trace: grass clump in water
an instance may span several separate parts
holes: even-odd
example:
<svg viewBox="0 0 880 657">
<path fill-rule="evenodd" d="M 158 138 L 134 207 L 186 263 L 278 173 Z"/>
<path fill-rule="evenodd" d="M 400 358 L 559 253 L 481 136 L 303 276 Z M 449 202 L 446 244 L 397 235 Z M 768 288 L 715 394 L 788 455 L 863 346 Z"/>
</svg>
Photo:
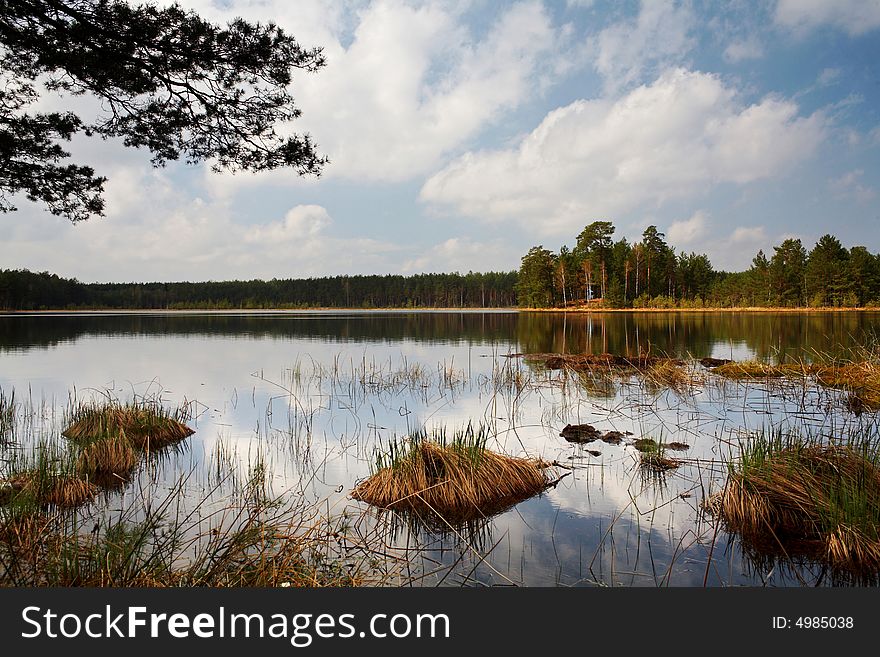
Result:
<svg viewBox="0 0 880 657">
<path fill-rule="evenodd" d="M 80 506 L 93 500 L 101 492 L 97 486 L 79 476 L 68 455 L 59 451 L 53 446 L 43 445 L 31 456 L 16 456 L 11 459 L 6 473 L 0 480 L 0 507 L 11 509 L 14 513 L 35 514 L 50 506 L 59 509 L 68 509 Z"/>
<path fill-rule="evenodd" d="M 491 451 L 486 446 L 488 432 L 482 427 L 476 432 L 469 426 L 467 430 L 455 435 L 450 442 L 442 435 L 433 439 L 424 433 L 413 436 L 405 443 L 393 443 L 388 452 L 378 454 L 375 474 L 357 485 L 351 493 L 353 498 L 378 507 L 413 513 L 430 526 L 460 525 L 470 521 L 491 516 L 541 492 L 549 485 L 545 470 L 552 464 L 539 459 L 511 457 Z"/>
<path fill-rule="evenodd" d="M 186 415 L 182 410 L 171 411 L 156 404 L 134 402 L 126 404 L 111 402 L 104 405 L 87 404 L 79 406 L 72 414 L 70 425 L 61 434 L 76 443 L 84 444 L 101 439 L 123 435 L 135 449 L 158 450 L 176 444 L 195 432 L 182 421 Z"/>
<path fill-rule="evenodd" d="M 139 455 L 123 432 L 115 436 L 103 436 L 90 441 L 79 447 L 76 459 L 76 470 L 83 477 L 105 488 L 113 488 L 126 482 L 139 463 Z"/>
<path fill-rule="evenodd" d="M 721 516 L 730 531 L 738 533 L 750 549 L 761 549 L 790 556 L 799 555 L 826 564 L 835 571 L 859 578 L 874 578 L 880 571 L 880 473 L 877 450 L 866 441 L 835 445 L 825 444 L 812 440 L 778 435 L 770 438 L 760 438 L 743 449 L 739 464 L 732 466 L 725 489 L 708 500 L 707 508 Z"/>
<path fill-rule="evenodd" d="M 656 473 L 662 473 L 676 468 L 682 464 L 678 460 L 665 456 L 665 445 L 650 438 L 644 438 L 635 441 L 633 444 L 639 452 L 639 465 L 640 469 L 650 471 Z"/>
<path fill-rule="evenodd" d="M 37 469 L 33 469 L 18 473 L 0 482 L 0 504 L 36 509 L 50 505 L 59 508 L 73 508 L 92 501 L 101 490 L 90 482 L 72 475 L 56 474 L 49 475 Z"/>
<path fill-rule="evenodd" d="M 750 379 L 779 378 L 795 376 L 802 376 L 809 373 L 809 368 L 800 364 L 789 364 L 773 365 L 757 361 L 743 361 L 739 362 L 729 362 L 714 368 L 712 372 L 726 378 L 735 379 Z"/>
<path fill-rule="evenodd" d="M 845 390 L 850 393 L 850 406 L 856 409 L 880 410 L 880 365 L 874 361 L 865 361 L 846 364 L 834 367 L 823 367 L 817 368 L 816 377 L 819 383 L 826 387 Z"/>
</svg>

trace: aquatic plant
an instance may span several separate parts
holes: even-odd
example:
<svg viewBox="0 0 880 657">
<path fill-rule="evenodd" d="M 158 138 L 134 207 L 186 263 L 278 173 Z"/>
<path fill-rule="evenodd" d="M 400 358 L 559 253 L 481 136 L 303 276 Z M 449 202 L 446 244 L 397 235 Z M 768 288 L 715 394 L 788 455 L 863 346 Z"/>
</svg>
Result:
<svg viewBox="0 0 880 657">
<path fill-rule="evenodd" d="M 139 455 L 124 433 L 120 432 L 117 436 L 103 435 L 78 446 L 78 451 L 76 459 L 76 471 L 83 477 L 106 488 L 110 488 L 125 483 L 139 463 Z"/>
<path fill-rule="evenodd" d="M 545 472 L 551 464 L 540 459 L 511 457 L 491 451 L 486 446 L 487 432 L 482 429 L 475 433 L 470 427 L 447 441 L 443 435 L 434 440 L 425 433 L 415 435 L 403 443 L 393 442 L 388 451 L 377 454 L 377 470 L 353 489 L 351 497 L 379 507 L 414 513 L 429 523 L 454 525 L 493 515 L 544 490 L 550 484 Z"/>
<path fill-rule="evenodd" d="M 74 442 L 87 443 L 99 439 L 124 435 L 135 449 L 154 450 L 161 449 L 177 443 L 195 432 L 182 422 L 186 415 L 183 409 L 169 410 L 157 404 L 132 402 L 123 404 L 114 401 L 101 405 L 91 403 L 78 406 L 71 414 L 69 425 L 61 434 Z"/>
<path fill-rule="evenodd" d="M 783 436 L 778 433 L 770 437 L 762 436 L 743 447 L 739 461 L 732 465 L 725 488 L 707 501 L 707 508 L 721 517 L 729 530 L 738 534 L 753 548 L 806 556 L 859 577 L 880 574 L 880 471 L 876 446 L 865 440 L 850 441 L 843 444 L 830 444 L 795 436 Z"/>
</svg>

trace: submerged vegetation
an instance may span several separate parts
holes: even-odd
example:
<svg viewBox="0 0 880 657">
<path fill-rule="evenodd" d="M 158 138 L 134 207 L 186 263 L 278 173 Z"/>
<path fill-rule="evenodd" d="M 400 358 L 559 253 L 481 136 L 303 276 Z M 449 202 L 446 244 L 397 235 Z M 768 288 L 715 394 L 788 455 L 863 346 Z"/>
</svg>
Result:
<svg viewBox="0 0 880 657">
<path fill-rule="evenodd" d="M 478 519 L 487 518 L 541 492 L 550 484 L 545 472 L 552 464 L 537 458 L 516 458 L 493 452 L 486 447 L 488 434 L 482 427 L 476 433 L 469 427 L 466 431 L 458 433 L 449 441 L 442 437 L 434 441 L 426 434 L 415 435 L 402 443 L 394 442 L 386 452 L 377 454 L 376 471 L 352 490 L 351 497 L 381 508 L 405 512 L 415 515 L 426 525 L 438 527 L 453 527 Z"/>
<path fill-rule="evenodd" d="M 860 439 L 842 444 L 830 444 L 794 436 L 761 437 L 742 447 L 739 459 L 733 463 L 726 486 L 706 503 L 708 508 L 722 519 L 729 531 L 737 533 L 752 550 L 791 557 L 807 557 L 860 580 L 873 581 L 880 573 L 880 467 L 878 463 L 878 444 Z"/>
<path fill-rule="evenodd" d="M 699 361 L 704 369 L 702 373 L 695 372 L 695 363 L 675 358 L 648 355 L 630 356 L 607 354 L 525 354 L 523 360 L 542 364 L 548 370 L 565 370 L 584 375 L 601 375 L 621 377 L 638 376 L 649 383 L 684 393 L 700 382 L 705 383 L 705 374 L 712 374 L 727 379 L 735 380 L 790 379 L 812 381 L 823 387 L 848 392 L 847 402 L 849 409 L 858 413 L 864 410 L 880 410 L 880 358 L 875 350 L 863 349 L 860 355 L 863 360 L 827 363 L 819 362 L 799 362 L 775 364 L 750 360 L 740 361 L 704 358 Z"/>
</svg>

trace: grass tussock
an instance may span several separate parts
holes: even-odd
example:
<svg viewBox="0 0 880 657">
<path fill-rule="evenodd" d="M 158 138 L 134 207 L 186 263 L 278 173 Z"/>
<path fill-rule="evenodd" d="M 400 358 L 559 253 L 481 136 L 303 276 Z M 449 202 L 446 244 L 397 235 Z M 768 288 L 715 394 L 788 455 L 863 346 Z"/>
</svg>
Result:
<svg viewBox="0 0 880 657">
<path fill-rule="evenodd" d="M 713 368 L 714 373 L 729 379 L 759 379 L 804 376 L 811 372 L 810 366 L 801 364 L 789 364 L 773 365 L 757 361 L 742 361 L 738 362 L 729 362 Z"/>
<path fill-rule="evenodd" d="M 664 442 L 658 442 L 651 438 L 642 438 L 634 441 L 633 446 L 639 451 L 639 468 L 644 472 L 650 472 L 656 474 L 662 474 L 678 467 L 682 464 L 679 460 L 666 456 L 665 453 L 667 446 Z"/>
<path fill-rule="evenodd" d="M 708 502 L 709 510 L 720 515 L 730 531 L 739 534 L 752 549 L 763 546 L 769 551 L 809 557 L 838 571 L 858 577 L 872 577 L 880 573 L 880 471 L 877 464 L 877 453 L 866 445 L 826 445 L 777 437 L 773 439 L 761 439 L 743 450 L 739 465 L 731 471 L 725 488 Z"/>
<path fill-rule="evenodd" d="M 125 435 L 121 433 L 115 437 L 105 436 L 89 442 L 80 447 L 76 460 L 76 471 L 83 477 L 106 488 L 112 488 L 127 481 L 139 463 L 139 455 Z"/>
<path fill-rule="evenodd" d="M 562 369 L 569 369 L 577 371 L 606 370 L 612 369 L 645 370 L 661 367 L 671 366 L 680 367 L 684 365 L 683 361 L 677 359 L 646 354 L 641 354 L 637 356 L 625 356 L 606 353 L 600 354 L 554 354 L 529 354 L 525 356 L 526 360 L 542 362 L 547 369 L 555 370 Z"/>
<path fill-rule="evenodd" d="M 726 362 L 711 369 L 714 373 L 729 379 L 740 380 L 753 379 L 812 378 L 823 387 L 842 390 L 849 392 L 848 405 L 851 410 L 858 412 L 865 410 L 875 411 L 880 409 L 880 361 L 872 355 L 862 360 L 832 364 L 810 363 L 787 363 L 775 365 L 756 361 Z"/>
<path fill-rule="evenodd" d="M 58 474 L 47 475 L 45 471 L 37 469 L 18 473 L 0 482 L 0 504 L 37 508 L 52 506 L 63 509 L 77 507 L 92 501 L 100 493 L 100 488 L 93 483 L 72 475 Z"/>
<path fill-rule="evenodd" d="M 858 409 L 880 410 L 880 364 L 875 361 L 863 361 L 832 367 L 818 367 L 816 373 L 817 381 L 825 387 L 844 390 L 850 393 L 850 404 Z"/>
<path fill-rule="evenodd" d="M 543 491 L 549 484 L 545 471 L 551 464 L 539 459 L 510 457 L 485 448 L 485 437 L 482 431 L 475 438 L 472 434 L 457 438 L 447 444 L 429 439 L 425 436 L 416 436 L 403 447 L 398 446 L 378 461 L 380 466 L 372 476 L 358 484 L 351 493 L 352 497 L 381 508 L 409 512 L 436 526 L 457 525 L 496 514 Z"/>
<path fill-rule="evenodd" d="M 645 370 L 645 375 L 648 381 L 659 387 L 666 387 L 678 392 L 683 392 L 692 382 L 692 378 L 681 361 L 670 359 L 660 359 L 649 365 Z"/>
<path fill-rule="evenodd" d="M 150 451 L 159 450 L 179 442 L 195 432 L 182 421 L 184 414 L 180 411 L 170 411 L 156 405 L 131 403 L 123 404 L 114 402 L 104 405 L 82 405 L 73 412 L 70 424 L 61 434 L 74 442 L 83 444 L 109 437 L 124 435 L 134 448 Z"/>
</svg>

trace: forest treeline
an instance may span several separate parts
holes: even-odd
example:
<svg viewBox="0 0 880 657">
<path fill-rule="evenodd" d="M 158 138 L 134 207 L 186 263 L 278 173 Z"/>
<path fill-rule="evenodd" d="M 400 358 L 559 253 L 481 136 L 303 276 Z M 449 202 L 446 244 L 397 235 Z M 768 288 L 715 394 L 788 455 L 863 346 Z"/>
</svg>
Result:
<svg viewBox="0 0 880 657">
<path fill-rule="evenodd" d="M 558 253 L 536 245 L 523 257 L 516 286 L 518 304 L 523 307 L 559 307 L 592 304 L 613 308 L 790 307 L 859 307 L 880 305 L 880 255 L 871 253 L 864 245 L 846 249 L 836 237 L 826 233 L 808 252 L 800 239 L 791 238 L 774 247 L 771 255 L 758 250 L 748 270 L 735 273 L 716 271 L 705 254 L 676 252 L 655 225 L 646 228 L 640 241 L 612 240 L 615 226 L 609 221 L 595 221 L 586 226 L 577 237 L 575 247 L 562 246 Z"/>
<path fill-rule="evenodd" d="M 859 307 L 880 305 L 880 256 L 859 245 L 846 249 L 834 235 L 823 235 L 808 252 L 799 238 L 786 239 L 769 253 L 757 251 L 748 270 L 740 272 L 716 271 L 706 254 L 676 252 L 654 225 L 646 228 L 639 242 L 611 239 L 616 229 L 609 221 L 594 221 L 581 231 L 573 248 L 562 246 L 557 253 L 536 245 L 522 258 L 520 271 L 402 275 L 360 275 L 299 279 L 154 283 L 84 283 L 50 273 L 0 269 L 0 308 L 7 310 L 70 309 L 191 309 L 332 308 L 423 308 L 570 307 L 588 304 L 609 308 L 800 307 Z"/>
<path fill-rule="evenodd" d="M 302 279 L 153 283 L 85 283 L 46 272 L 31 272 L 27 270 L 0 270 L 0 308 L 9 310 L 72 309 L 244 309 L 336 307 L 355 308 L 508 307 L 516 305 L 515 288 L 517 272 L 460 273 L 403 275 L 358 275 Z"/>
</svg>

